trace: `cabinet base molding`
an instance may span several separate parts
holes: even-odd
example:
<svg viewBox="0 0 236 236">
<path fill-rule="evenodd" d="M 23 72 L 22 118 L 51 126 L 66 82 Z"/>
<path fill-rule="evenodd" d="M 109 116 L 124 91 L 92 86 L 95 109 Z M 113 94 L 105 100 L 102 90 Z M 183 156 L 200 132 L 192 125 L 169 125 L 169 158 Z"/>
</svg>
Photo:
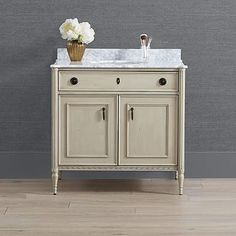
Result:
<svg viewBox="0 0 236 236">
<path fill-rule="evenodd" d="M 177 166 L 59 166 L 59 170 L 71 170 L 88 171 L 175 171 L 177 170 Z"/>
</svg>

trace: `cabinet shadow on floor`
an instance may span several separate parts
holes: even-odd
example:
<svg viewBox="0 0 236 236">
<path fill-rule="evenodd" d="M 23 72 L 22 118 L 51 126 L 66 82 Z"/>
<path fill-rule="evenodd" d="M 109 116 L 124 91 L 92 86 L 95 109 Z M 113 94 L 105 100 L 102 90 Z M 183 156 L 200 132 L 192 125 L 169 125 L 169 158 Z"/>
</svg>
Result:
<svg viewBox="0 0 236 236">
<path fill-rule="evenodd" d="M 96 192 L 133 192 L 148 193 L 161 194 L 178 195 L 178 180 L 162 179 L 158 179 L 158 181 L 155 179 L 122 179 L 124 180 L 116 179 L 100 179 L 78 180 L 63 180 L 63 179 L 59 181 L 59 185 L 58 194 L 66 192 Z"/>
</svg>

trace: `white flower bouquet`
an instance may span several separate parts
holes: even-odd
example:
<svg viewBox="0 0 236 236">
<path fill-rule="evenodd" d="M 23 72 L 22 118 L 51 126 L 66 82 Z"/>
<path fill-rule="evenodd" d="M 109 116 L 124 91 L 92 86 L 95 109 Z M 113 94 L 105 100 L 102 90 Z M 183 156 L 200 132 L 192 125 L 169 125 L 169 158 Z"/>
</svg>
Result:
<svg viewBox="0 0 236 236">
<path fill-rule="evenodd" d="M 70 41 L 76 40 L 77 41 L 81 43 L 87 44 L 91 43 L 94 39 L 95 32 L 93 28 L 92 29 L 90 25 L 88 22 L 84 22 L 80 23 L 79 22 L 77 18 L 73 18 L 75 19 L 66 19 L 65 21 L 59 28 L 62 38 L 67 40 Z"/>
</svg>

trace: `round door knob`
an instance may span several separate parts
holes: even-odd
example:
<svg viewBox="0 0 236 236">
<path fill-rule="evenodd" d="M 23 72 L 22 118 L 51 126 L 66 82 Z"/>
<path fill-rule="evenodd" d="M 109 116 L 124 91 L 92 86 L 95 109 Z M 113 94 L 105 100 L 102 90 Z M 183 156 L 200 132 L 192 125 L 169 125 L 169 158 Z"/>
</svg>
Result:
<svg viewBox="0 0 236 236">
<path fill-rule="evenodd" d="M 116 81 L 117 84 L 120 84 L 120 78 L 117 78 Z"/>
<path fill-rule="evenodd" d="M 167 84 L 167 80 L 164 78 L 160 78 L 159 80 L 159 84 L 162 86 L 166 85 Z"/>
<path fill-rule="evenodd" d="M 76 77 L 72 77 L 70 80 L 70 82 L 72 85 L 76 85 L 78 83 L 78 79 Z"/>
</svg>

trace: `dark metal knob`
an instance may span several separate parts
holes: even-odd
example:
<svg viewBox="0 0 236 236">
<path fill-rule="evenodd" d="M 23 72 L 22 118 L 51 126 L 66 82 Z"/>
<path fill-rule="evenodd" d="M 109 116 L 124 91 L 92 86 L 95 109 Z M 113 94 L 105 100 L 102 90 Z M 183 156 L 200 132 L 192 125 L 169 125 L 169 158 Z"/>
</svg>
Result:
<svg viewBox="0 0 236 236">
<path fill-rule="evenodd" d="M 116 81 L 117 84 L 120 84 L 120 78 L 117 78 Z"/>
<path fill-rule="evenodd" d="M 167 80 L 164 78 L 160 78 L 159 80 L 159 84 L 162 86 L 166 85 L 167 84 Z"/>
<path fill-rule="evenodd" d="M 78 79 L 76 77 L 72 77 L 70 80 L 70 82 L 72 85 L 76 85 L 78 83 Z"/>
</svg>

